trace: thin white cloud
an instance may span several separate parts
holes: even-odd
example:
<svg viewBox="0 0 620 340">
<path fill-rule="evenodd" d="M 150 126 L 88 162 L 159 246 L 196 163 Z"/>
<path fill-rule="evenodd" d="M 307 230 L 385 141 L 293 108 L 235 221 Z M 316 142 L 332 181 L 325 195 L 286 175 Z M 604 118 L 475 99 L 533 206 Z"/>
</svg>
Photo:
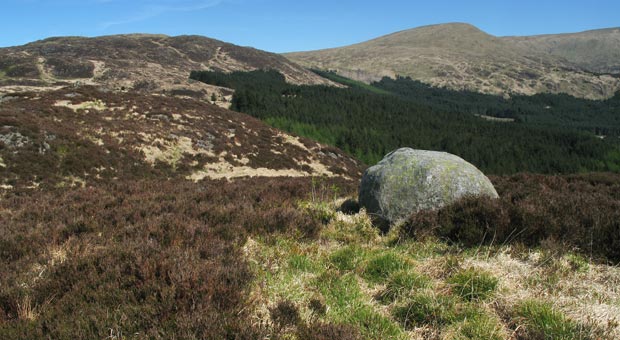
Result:
<svg viewBox="0 0 620 340">
<path fill-rule="evenodd" d="M 105 30 L 113 26 L 123 25 L 126 24 L 143 21 L 170 12 L 182 12 L 195 11 L 215 7 L 227 0 L 203 0 L 201 1 L 163 1 L 153 4 L 145 5 L 141 10 L 130 16 L 124 19 L 120 20 L 104 22 L 99 25 L 100 29 Z M 113 0 L 96 0 L 102 3 L 115 1 Z"/>
</svg>

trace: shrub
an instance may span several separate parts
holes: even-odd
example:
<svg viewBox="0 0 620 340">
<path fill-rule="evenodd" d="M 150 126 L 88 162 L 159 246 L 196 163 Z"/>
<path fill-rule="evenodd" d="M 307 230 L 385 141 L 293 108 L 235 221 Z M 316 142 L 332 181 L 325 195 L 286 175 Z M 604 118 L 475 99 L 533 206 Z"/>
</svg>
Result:
<svg viewBox="0 0 620 340">
<path fill-rule="evenodd" d="M 360 210 L 360 206 L 357 200 L 351 199 L 347 199 L 342 203 L 338 209 L 338 211 L 340 211 L 345 214 L 349 215 L 358 214 Z"/>
<path fill-rule="evenodd" d="M 279 302 L 273 307 L 269 309 L 270 313 L 270 317 L 275 326 L 279 329 L 284 328 L 288 326 L 296 326 L 301 320 L 297 306 L 292 302 L 288 300 L 284 300 Z"/>
<path fill-rule="evenodd" d="M 499 200 L 486 197 L 467 197 L 454 204 L 442 209 L 438 213 L 438 231 L 443 237 L 447 237 L 452 240 L 456 240 L 468 246 L 473 246 L 490 242 L 497 236 L 497 230 L 503 231 L 508 228 L 510 221 L 509 217 Z"/>
<path fill-rule="evenodd" d="M 507 177 L 491 177 L 500 195 L 499 199 L 467 197 L 436 211 L 424 211 L 413 214 L 400 230 L 401 236 L 417 238 L 422 238 L 428 234 L 470 247 L 489 244 L 519 243 L 528 246 L 538 246 L 547 240 L 553 239 L 568 250 L 578 249 L 581 253 L 609 260 L 615 263 L 620 262 L 620 183 L 620 174 L 590 174 L 575 176 L 550 176 L 521 174 Z"/>
<path fill-rule="evenodd" d="M 310 183 L 307 179 L 241 179 L 233 182 L 205 180 L 197 184 L 184 180 L 119 180 L 92 184 L 84 188 L 50 188 L 29 192 L 5 194 L 0 203 L 0 339 L 55 338 L 104 338 L 110 336 L 110 328 L 147 338 L 244 338 L 249 339 L 264 338 L 263 330 L 252 325 L 246 311 L 247 295 L 252 286 L 253 274 L 241 251 L 248 235 L 283 233 L 296 237 L 305 229 L 302 222 L 307 219 L 314 225 L 320 225 L 316 220 L 295 208 L 296 202 L 308 195 Z M 24 296 L 30 296 L 29 305 L 37 312 L 34 320 L 26 322 L 18 320 L 18 306 L 24 306 Z M 300 255 L 289 263 L 301 271 L 313 263 Z M 49 249 L 63 249 L 66 261 L 54 261 Z M 335 289 L 338 295 L 350 290 L 356 282 L 344 281 L 342 289 Z M 32 269 L 35 264 L 44 269 L 33 274 Z"/>
</svg>

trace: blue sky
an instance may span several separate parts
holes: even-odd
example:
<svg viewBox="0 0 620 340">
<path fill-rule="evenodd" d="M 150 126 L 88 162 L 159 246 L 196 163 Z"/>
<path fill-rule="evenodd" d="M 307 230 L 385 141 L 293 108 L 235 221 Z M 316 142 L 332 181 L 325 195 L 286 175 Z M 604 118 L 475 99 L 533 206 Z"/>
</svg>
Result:
<svg viewBox="0 0 620 340">
<path fill-rule="evenodd" d="M 547 1 L 543 0 L 500 1 L 388 0 L 377 1 L 327 0 L 135 0 L 3 0 L 0 9 L 0 46 L 13 46 L 48 37 L 69 35 L 94 36 L 124 33 L 161 33 L 171 35 L 198 34 L 245 46 L 250 46 L 274 52 L 309 50 L 341 46 L 363 41 L 400 30 L 431 24 L 451 22 L 468 22 L 495 36 L 570 32 L 620 26 L 620 0 Z"/>
</svg>

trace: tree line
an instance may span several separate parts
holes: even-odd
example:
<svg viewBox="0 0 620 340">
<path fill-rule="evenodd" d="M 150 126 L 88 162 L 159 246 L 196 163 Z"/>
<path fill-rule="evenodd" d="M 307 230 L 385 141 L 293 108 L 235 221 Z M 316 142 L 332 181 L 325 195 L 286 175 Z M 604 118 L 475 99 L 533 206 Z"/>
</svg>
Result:
<svg viewBox="0 0 620 340">
<path fill-rule="evenodd" d="M 203 71 L 191 73 L 191 78 L 211 84 L 235 89 L 231 109 L 249 114 L 265 121 L 275 127 L 338 147 L 370 165 L 376 163 L 387 153 L 397 148 L 406 146 L 419 149 L 446 151 L 458 155 L 488 173 L 505 174 L 520 172 L 553 173 L 571 173 L 587 171 L 620 171 L 620 149 L 617 143 L 597 138 L 592 134 L 563 124 L 548 124 L 527 122 L 520 118 L 514 123 L 488 121 L 472 115 L 474 111 L 487 113 L 505 104 L 487 105 L 491 100 L 481 95 L 438 89 L 436 93 L 429 93 L 428 89 L 414 90 L 421 85 L 402 77 L 391 82 L 386 79 L 372 85 L 376 91 L 349 81 L 347 89 L 325 86 L 302 86 L 287 84 L 283 75 L 275 71 L 259 71 L 226 73 Z M 429 95 L 436 98 L 419 99 Z"/>
</svg>

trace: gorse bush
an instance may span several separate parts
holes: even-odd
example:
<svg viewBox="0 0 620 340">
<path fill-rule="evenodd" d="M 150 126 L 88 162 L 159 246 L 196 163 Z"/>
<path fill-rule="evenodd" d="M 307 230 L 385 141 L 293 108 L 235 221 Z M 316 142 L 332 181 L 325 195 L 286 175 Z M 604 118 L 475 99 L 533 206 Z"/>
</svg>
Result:
<svg viewBox="0 0 620 340">
<path fill-rule="evenodd" d="M 596 174 L 573 176 L 549 176 L 521 174 L 509 177 L 492 177 L 500 198 L 496 199 L 467 197 L 451 205 L 435 211 L 427 211 L 414 214 L 400 230 L 402 236 L 420 238 L 426 234 L 430 234 L 469 246 L 488 244 L 522 243 L 528 246 L 536 246 L 547 240 L 551 239 L 570 248 L 576 248 L 585 255 L 604 258 L 616 263 L 620 262 L 620 180 L 620 174 Z"/>
</svg>

